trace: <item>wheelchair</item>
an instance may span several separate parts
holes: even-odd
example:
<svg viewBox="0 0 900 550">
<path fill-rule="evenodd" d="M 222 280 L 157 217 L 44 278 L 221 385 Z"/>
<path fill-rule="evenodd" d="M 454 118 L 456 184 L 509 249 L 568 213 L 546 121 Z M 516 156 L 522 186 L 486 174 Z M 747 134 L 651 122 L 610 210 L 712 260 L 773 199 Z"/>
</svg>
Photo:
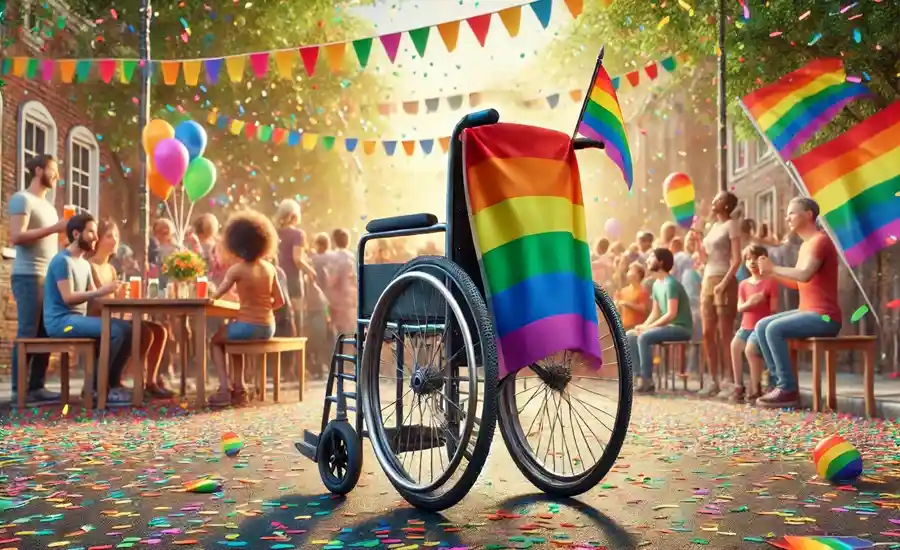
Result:
<svg viewBox="0 0 900 550">
<path fill-rule="evenodd" d="M 593 285 L 599 321 L 603 366 L 600 371 L 583 369 L 576 352 L 562 352 L 499 379 L 498 353 L 494 328 L 486 304 L 484 287 L 466 204 L 461 135 L 465 129 L 499 122 L 498 111 L 491 109 L 466 115 L 453 130 L 449 155 L 446 223 L 440 223 L 434 214 L 412 214 L 369 221 L 357 248 L 358 308 L 357 333 L 337 337 L 327 380 L 323 415 L 319 434 L 306 430 L 295 446 L 301 454 L 317 463 L 323 484 L 332 494 L 347 495 L 357 484 L 363 467 L 362 439 L 368 437 L 376 457 L 393 486 L 408 503 L 427 511 L 440 511 L 456 504 L 471 490 L 486 463 L 497 423 L 513 463 L 532 484 L 553 497 L 569 497 L 584 493 L 601 481 L 616 461 L 627 433 L 632 403 L 632 368 L 623 330 L 613 301 L 601 287 Z M 364 264 L 366 246 L 376 240 L 444 232 L 446 256 L 420 256 L 404 264 Z M 603 148 L 600 142 L 577 138 L 574 149 Z M 542 433 L 547 428 L 560 428 L 563 435 Z M 529 424 L 522 414 L 535 413 Z M 385 406 L 381 398 L 394 400 Z"/>
</svg>

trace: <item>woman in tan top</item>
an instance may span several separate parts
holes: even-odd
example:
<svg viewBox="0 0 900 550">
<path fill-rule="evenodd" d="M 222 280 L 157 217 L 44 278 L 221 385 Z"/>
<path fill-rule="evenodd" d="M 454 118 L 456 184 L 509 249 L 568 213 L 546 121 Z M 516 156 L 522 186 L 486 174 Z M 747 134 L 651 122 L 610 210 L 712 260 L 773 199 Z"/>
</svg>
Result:
<svg viewBox="0 0 900 550">
<path fill-rule="evenodd" d="M 152 397 L 165 398 L 171 398 L 175 394 L 166 387 L 160 373 L 160 366 L 168 339 L 168 332 L 164 326 L 150 321 L 142 321 L 141 357 L 145 359 L 146 368 L 145 387 L 145 392 Z M 108 261 L 119 248 L 120 238 L 119 230 L 115 222 L 111 220 L 101 220 L 98 226 L 98 240 L 90 260 L 94 285 L 98 288 L 117 280 L 118 276 L 115 267 Z M 89 305 L 89 314 L 93 316 L 100 316 L 101 312 L 99 304 L 92 301 Z"/>
<path fill-rule="evenodd" d="M 705 264 L 702 281 L 700 303 L 703 332 L 703 342 L 712 382 L 700 392 L 699 396 L 714 396 L 720 392 L 720 352 L 723 365 L 731 365 L 730 341 L 734 333 L 737 314 L 737 285 L 736 274 L 741 264 L 741 245 L 739 225 L 732 215 L 738 203 L 737 197 L 730 192 L 722 191 L 713 200 L 711 211 L 714 221 L 706 236 L 692 229 L 690 238 L 703 241 L 698 248 L 702 260 Z"/>
<path fill-rule="evenodd" d="M 227 341 L 242 340 L 264 340 L 274 337 L 276 326 L 274 312 L 285 305 L 285 297 L 278 283 L 276 268 L 263 258 L 273 257 L 277 252 L 278 238 L 275 228 L 267 218 L 253 211 L 245 211 L 233 216 L 227 224 L 223 241 L 228 253 L 238 259 L 228 270 L 212 298 L 219 299 L 236 286 L 240 307 L 236 320 L 216 332 L 212 339 L 212 356 L 219 378 L 219 390 L 209 399 L 211 407 L 245 403 L 248 397 L 244 379 L 244 367 L 242 357 L 232 357 L 233 377 L 229 382 L 224 347 Z"/>
</svg>

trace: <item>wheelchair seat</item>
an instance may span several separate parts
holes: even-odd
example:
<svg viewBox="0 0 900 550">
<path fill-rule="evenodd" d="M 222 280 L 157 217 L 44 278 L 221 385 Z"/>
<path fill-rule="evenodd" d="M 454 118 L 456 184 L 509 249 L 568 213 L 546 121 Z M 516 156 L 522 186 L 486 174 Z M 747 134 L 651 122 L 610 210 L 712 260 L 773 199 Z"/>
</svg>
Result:
<svg viewBox="0 0 900 550">
<path fill-rule="evenodd" d="M 438 223 L 438 219 L 436 215 L 428 213 L 419 213 L 375 219 L 368 222 L 365 229 L 369 233 L 382 233 L 401 230 L 420 229 L 430 227 Z"/>
</svg>

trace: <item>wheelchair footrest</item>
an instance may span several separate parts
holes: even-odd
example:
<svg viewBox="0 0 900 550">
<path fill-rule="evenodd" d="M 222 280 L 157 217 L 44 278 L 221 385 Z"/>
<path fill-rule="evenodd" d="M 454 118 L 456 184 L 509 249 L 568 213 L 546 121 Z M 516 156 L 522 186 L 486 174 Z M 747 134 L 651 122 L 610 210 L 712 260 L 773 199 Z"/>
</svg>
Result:
<svg viewBox="0 0 900 550">
<path fill-rule="evenodd" d="M 429 449 L 443 447 L 446 441 L 443 431 L 437 428 L 420 425 L 411 425 L 398 428 L 390 427 L 385 427 L 385 432 L 387 436 L 389 446 L 395 454 L 427 450 Z"/>
<path fill-rule="evenodd" d="M 317 449 L 319 441 L 319 436 L 313 433 L 308 430 L 304 430 L 303 437 L 303 441 L 296 442 L 294 445 L 298 452 L 305 457 L 315 462 L 317 461 Z"/>
</svg>

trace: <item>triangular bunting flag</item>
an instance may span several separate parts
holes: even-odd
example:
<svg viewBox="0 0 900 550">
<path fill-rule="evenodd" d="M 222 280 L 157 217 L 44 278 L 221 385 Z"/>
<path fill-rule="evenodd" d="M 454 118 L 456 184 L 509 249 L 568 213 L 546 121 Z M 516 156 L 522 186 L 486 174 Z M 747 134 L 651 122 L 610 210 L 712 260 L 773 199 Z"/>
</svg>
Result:
<svg viewBox="0 0 900 550">
<path fill-rule="evenodd" d="M 547 102 L 550 108 L 551 109 L 555 109 L 557 106 L 559 102 L 559 97 L 560 97 L 558 93 L 556 93 L 546 97 Z"/>
<path fill-rule="evenodd" d="M 638 86 L 640 78 L 640 73 L 637 71 L 633 71 L 626 74 L 626 78 L 633 87 Z"/>
<path fill-rule="evenodd" d="M 620 86 L 621 78 L 620 76 L 616 76 L 612 78 L 613 89 L 618 90 Z"/>
<path fill-rule="evenodd" d="M 389 116 L 394 110 L 394 104 L 390 103 L 379 103 L 378 106 L 378 111 L 380 115 L 385 116 Z"/>
<path fill-rule="evenodd" d="M 238 120 L 231 119 L 230 123 L 231 127 L 231 133 L 234 135 L 239 135 L 244 127 L 245 122 Z"/>
<path fill-rule="evenodd" d="M 247 57 L 243 55 L 237 56 L 225 57 L 226 71 L 232 83 L 238 83 L 242 81 L 244 71 L 246 65 Z"/>
<path fill-rule="evenodd" d="M 89 77 L 92 65 L 92 61 L 88 59 L 77 60 L 76 67 L 76 82 L 81 83 L 85 82 Z"/>
<path fill-rule="evenodd" d="M 217 127 L 223 130 L 227 130 L 230 122 L 228 118 L 222 115 L 219 115 L 216 122 Z"/>
<path fill-rule="evenodd" d="M 14 57 L 13 60 L 13 65 L 12 76 L 20 78 L 24 76 L 27 65 L 28 59 L 27 57 Z"/>
<path fill-rule="evenodd" d="M 480 104 L 482 100 L 482 96 L 480 92 L 474 92 L 469 94 L 468 98 L 470 107 L 476 107 Z"/>
<path fill-rule="evenodd" d="M 477 16 L 471 17 L 466 20 L 476 39 L 483 48 L 484 48 L 491 21 L 492 13 L 487 13 Z"/>
<path fill-rule="evenodd" d="M 54 60 L 50 59 L 43 59 L 42 62 L 42 79 L 47 82 L 52 81 L 56 65 Z"/>
<path fill-rule="evenodd" d="M 62 82 L 68 84 L 72 83 L 74 76 L 76 64 L 75 60 L 68 59 L 64 60 L 59 60 L 57 64 L 58 64 L 60 72 L 60 78 Z"/>
<path fill-rule="evenodd" d="M 462 105 L 463 99 L 463 95 L 455 95 L 453 96 L 448 96 L 446 99 L 448 104 L 453 111 L 458 110 Z"/>
<path fill-rule="evenodd" d="M 424 57 L 431 27 L 423 27 L 418 29 L 410 30 L 409 35 L 420 57 Z"/>
<path fill-rule="evenodd" d="M 315 149 L 316 145 L 318 141 L 318 134 L 304 132 L 301 137 L 301 143 L 304 150 L 310 151 Z"/>
<path fill-rule="evenodd" d="M 207 123 L 210 125 L 215 125 L 218 117 L 218 113 L 216 109 L 211 110 L 213 111 L 208 112 L 207 119 Z"/>
<path fill-rule="evenodd" d="M 424 139 L 419 141 L 420 147 L 425 155 L 430 155 L 433 149 L 434 141 L 433 139 Z"/>
<path fill-rule="evenodd" d="M 312 77 L 315 74 L 316 66 L 319 54 L 319 50 L 318 46 L 312 46 L 310 47 L 300 48 L 299 51 L 305 69 L 308 76 Z"/>
<path fill-rule="evenodd" d="M 439 138 L 439 144 L 442 150 L 445 155 L 448 151 L 450 142 L 450 136 L 447 136 Z"/>
<path fill-rule="evenodd" d="M 521 6 L 514 6 L 500 11 L 499 10 L 498 14 L 510 37 L 516 37 L 518 34 L 520 29 L 521 15 Z"/>
<path fill-rule="evenodd" d="M 448 52 L 453 52 L 457 46 L 460 22 L 458 21 L 450 21 L 438 25 L 438 30 Z"/>
<path fill-rule="evenodd" d="M 180 70 L 180 61 L 161 61 L 161 72 L 162 70 L 164 85 L 173 86 L 177 84 L 178 77 Z"/>
<path fill-rule="evenodd" d="M 671 56 L 661 60 L 660 63 L 666 71 L 671 72 L 676 68 L 676 61 L 674 56 Z"/>
<path fill-rule="evenodd" d="M 394 33 L 390 34 L 379 36 L 381 42 L 390 61 L 394 64 L 398 51 L 400 41 L 402 37 L 402 33 Z"/>
<path fill-rule="evenodd" d="M 288 138 L 288 142 L 287 140 L 289 146 L 296 146 L 300 143 L 301 139 L 301 133 L 298 131 L 290 131 Z"/>
<path fill-rule="evenodd" d="M 267 75 L 269 67 L 269 52 L 262 52 L 249 55 L 252 70 L 257 79 L 263 79 Z"/>
<path fill-rule="evenodd" d="M 137 61 L 127 60 L 122 60 L 119 65 L 119 81 L 124 84 L 130 83 L 132 79 L 137 65 Z"/>
<path fill-rule="evenodd" d="M 258 137 L 261 142 L 265 143 L 269 142 L 273 134 L 273 127 L 270 125 L 260 126 Z"/>
<path fill-rule="evenodd" d="M 402 106 L 403 110 L 406 114 L 413 115 L 418 114 L 419 110 L 419 101 L 411 101 L 409 102 L 403 102 Z"/>
<path fill-rule="evenodd" d="M 207 82 L 212 85 L 218 84 L 224 59 L 222 58 L 216 58 L 214 59 L 208 59 L 204 61 L 204 68 Z"/>
<path fill-rule="evenodd" d="M 332 73 L 338 72 L 342 69 L 346 48 L 346 43 L 334 43 L 336 44 L 331 44 L 325 47 L 326 57 L 329 69 Z"/>
<path fill-rule="evenodd" d="M 99 73 L 101 80 L 105 83 L 110 83 L 115 73 L 117 67 L 116 60 L 112 59 L 101 59 L 98 63 Z"/>
<path fill-rule="evenodd" d="M 437 111 L 439 107 L 440 103 L 440 98 L 430 98 L 426 99 L 425 98 L 426 113 L 432 113 Z"/>
<path fill-rule="evenodd" d="M 536 0 L 530 3 L 530 6 L 535 14 L 543 29 L 548 28 L 552 13 L 552 0 Z"/>
<path fill-rule="evenodd" d="M 366 155 L 371 155 L 375 152 L 376 141 L 372 140 L 363 141 L 363 150 Z"/>
<path fill-rule="evenodd" d="M 353 41 L 353 47 L 360 65 L 363 70 L 367 66 L 372 48 L 373 40 L 372 38 L 366 38 Z"/>
<path fill-rule="evenodd" d="M 293 66 L 296 55 L 295 51 L 291 50 L 284 50 L 282 51 L 275 52 L 275 63 L 279 76 L 283 79 L 292 79 Z"/>
<path fill-rule="evenodd" d="M 358 144 L 358 138 L 345 138 L 345 145 L 346 151 L 350 152 L 354 152 Z"/>
<path fill-rule="evenodd" d="M 583 9 L 583 0 L 564 0 L 565 3 L 569 10 L 572 17 L 576 18 L 582 13 Z"/>
<path fill-rule="evenodd" d="M 272 141 L 277 144 L 282 144 L 287 135 L 287 131 L 282 128 L 274 128 L 272 136 Z"/>
<path fill-rule="evenodd" d="M 247 124 L 244 128 L 244 133 L 247 139 L 252 139 L 258 135 L 258 128 L 257 124 Z"/>
<path fill-rule="evenodd" d="M 201 60 L 191 60 L 189 61 L 184 61 L 182 64 L 183 75 L 185 83 L 190 86 L 197 86 L 199 82 L 199 78 L 201 67 Z"/>
<path fill-rule="evenodd" d="M 335 136 L 322 136 L 321 141 L 322 146 L 325 151 L 329 151 L 333 148 L 335 141 Z"/>
<path fill-rule="evenodd" d="M 570 98 L 573 102 L 581 102 L 583 98 L 583 91 L 580 89 L 574 89 L 570 91 L 569 90 L 568 94 Z"/>
<path fill-rule="evenodd" d="M 26 70 L 26 79 L 32 80 L 35 78 L 39 63 L 39 60 L 36 58 L 30 58 Z"/>
<path fill-rule="evenodd" d="M 415 150 L 415 140 L 404 140 L 400 143 L 402 143 L 403 148 L 407 155 L 407 156 L 411 156 Z"/>
<path fill-rule="evenodd" d="M 658 65 L 654 62 L 650 62 L 645 68 L 645 73 L 649 76 L 651 80 L 655 80 L 658 75 Z"/>
<path fill-rule="evenodd" d="M 393 140 L 386 140 L 382 142 L 385 153 L 389 156 L 393 156 L 396 149 L 397 141 Z"/>
</svg>

